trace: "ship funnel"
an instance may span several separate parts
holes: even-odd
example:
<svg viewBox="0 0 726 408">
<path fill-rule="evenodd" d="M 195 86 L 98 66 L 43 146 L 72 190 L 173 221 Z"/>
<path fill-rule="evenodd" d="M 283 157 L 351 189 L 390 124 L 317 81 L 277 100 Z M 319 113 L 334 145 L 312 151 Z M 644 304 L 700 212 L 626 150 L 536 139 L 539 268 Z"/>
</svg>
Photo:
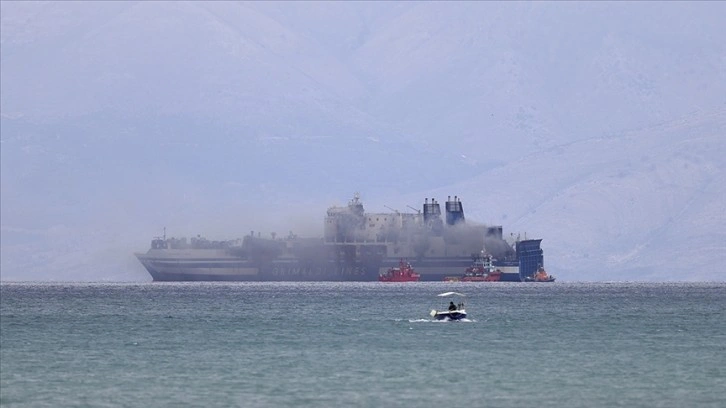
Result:
<svg viewBox="0 0 726 408">
<path fill-rule="evenodd" d="M 446 210 L 446 221 L 447 225 L 454 225 L 465 221 L 462 203 L 459 200 L 457 196 L 454 196 L 454 200 L 452 201 L 449 195 L 449 200 L 447 201 L 445 206 Z"/>
<path fill-rule="evenodd" d="M 439 203 L 434 199 L 432 198 L 430 203 L 426 201 L 423 207 L 423 217 L 424 223 L 431 231 L 435 235 L 441 235 L 443 228 L 443 222 L 441 218 L 441 211 Z"/>
<path fill-rule="evenodd" d="M 430 204 L 426 198 L 423 209 L 424 221 L 427 222 L 440 217 L 441 213 L 440 207 L 436 200 L 432 198 Z"/>
</svg>

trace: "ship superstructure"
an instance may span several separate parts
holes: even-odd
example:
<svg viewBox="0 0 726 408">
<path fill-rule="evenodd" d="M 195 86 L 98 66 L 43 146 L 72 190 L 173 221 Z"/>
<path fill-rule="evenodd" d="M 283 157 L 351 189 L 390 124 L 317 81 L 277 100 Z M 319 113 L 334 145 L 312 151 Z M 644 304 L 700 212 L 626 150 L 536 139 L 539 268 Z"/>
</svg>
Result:
<svg viewBox="0 0 726 408">
<path fill-rule="evenodd" d="M 522 281 L 525 277 L 533 275 L 544 262 L 539 240 L 518 240 L 509 243 L 504 239 L 502 227 L 466 223 L 463 206 L 458 196 L 448 197 L 442 214 L 440 203 L 433 198 L 425 198 L 421 211 L 410 213 L 396 211 L 385 213 L 366 213 L 357 193 L 347 205 L 330 207 L 324 217 L 323 238 L 302 238 L 291 233 L 286 236 L 271 235 L 267 237 L 253 231 L 242 239 L 222 241 L 211 241 L 198 237 L 190 240 L 161 237 L 154 239 L 148 253 L 135 254 L 156 281 L 374 281 L 386 270 L 397 265 L 401 259 L 408 259 L 421 276 L 421 280 L 440 280 L 445 276 L 462 271 L 484 250 L 492 256 L 505 281 Z"/>
</svg>

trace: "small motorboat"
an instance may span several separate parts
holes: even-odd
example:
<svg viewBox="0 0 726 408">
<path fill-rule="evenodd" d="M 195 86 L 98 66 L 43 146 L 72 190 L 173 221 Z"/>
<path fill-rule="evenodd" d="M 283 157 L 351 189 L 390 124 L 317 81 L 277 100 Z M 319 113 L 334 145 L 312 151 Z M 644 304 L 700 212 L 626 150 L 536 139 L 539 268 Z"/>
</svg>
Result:
<svg viewBox="0 0 726 408">
<path fill-rule="evenodd" d="M 450 302 L 446 305 L 444 309 L 439 311 L 435 309 L 431 309 L 430 316 L 437 320 L 458 320 L 465 319 L 467 316 L 463 300 L 464 294 L 456 292 L 445 292 L 436 296 L 440 298 L 444 298 Z M 457 303 L 453 301 L 457 299 Z"/>
</svg>

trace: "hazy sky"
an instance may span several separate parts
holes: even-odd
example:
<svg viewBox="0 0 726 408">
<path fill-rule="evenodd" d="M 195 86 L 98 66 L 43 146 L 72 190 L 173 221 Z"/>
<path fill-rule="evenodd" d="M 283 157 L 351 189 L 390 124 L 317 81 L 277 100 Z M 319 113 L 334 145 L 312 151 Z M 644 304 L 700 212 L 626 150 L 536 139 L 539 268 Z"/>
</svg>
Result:
<svg viewBox="0 0 726 408">
<path fill-rule="evenodd" d="M 5 2 L 0 2 L 1 280 L 150 280 L 132 252 L 146 250 L 153 235 L 194 236 L 222 239 L 241 237 L 251 230 L 320 235 L 326 207 L 344 203 L 358 190 L 370 212 L 419 207 L 425 197 L 461 196 L 469 220 L 502 225 L 506 231 L 541 237 L 549 270 L 568 280 L 724 280 L 718 266 L 726 262 L 724 147 L 726 116 L 726 36 L 722 27 L 726 2 L 273 2 Z"/>
</svg>

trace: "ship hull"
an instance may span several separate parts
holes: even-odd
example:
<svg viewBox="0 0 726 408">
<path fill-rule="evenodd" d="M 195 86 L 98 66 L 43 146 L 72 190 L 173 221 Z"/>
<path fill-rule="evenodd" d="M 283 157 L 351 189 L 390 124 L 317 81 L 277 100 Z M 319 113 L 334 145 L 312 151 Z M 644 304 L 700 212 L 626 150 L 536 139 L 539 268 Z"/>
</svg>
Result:
<svg viewBox="0 0 726 408">
<path fill-rule="evenodd" d="M 253 262 L 232 257 L 197 256 L 170 256 L 166 254 L 148 254 L 135 254 L 139 260 L 155 281 L 378 281 L 380 274 L 398 263 L 400 259 L 384 259 L 378 262 L 367 262 L 341 263 L 333 261 L 311 265 L 294 260 L 273 261 L 266 264 L 257 264 Z M 459 273 L 472 263 L 470 258 L 449 258 L 416 260 L 416 270 L 420 277 L 419 281 L 442 281 L 444 277 Z M 518 266 L 509 265 L 501 267 L 502 271 L 500 281 L 521 282 Z"/>
<path fill-rule="evenodd" d="M 206 260 L 172 259 L 158 259 L 138 254 L 138 258 L 155 281 L 370 281 L 377 280 L 379 269 L 364 265 L 340 265 L 333 262 L 321 265 L 306 265 L 295 262 L 275 262 L 262 265 L 256 265 L 250 261 L 227 259 Z"/>
</svg>

